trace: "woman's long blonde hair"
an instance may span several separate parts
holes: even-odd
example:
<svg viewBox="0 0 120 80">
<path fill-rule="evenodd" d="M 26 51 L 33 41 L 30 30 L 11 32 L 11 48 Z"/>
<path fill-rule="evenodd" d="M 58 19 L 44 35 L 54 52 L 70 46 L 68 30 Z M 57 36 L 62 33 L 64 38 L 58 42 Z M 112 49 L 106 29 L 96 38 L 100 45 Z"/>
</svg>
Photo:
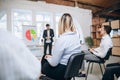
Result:
<svg viewBox="0 0 120 80">
<path fill-rule="evenodd" d="M 66 30 L 71 30 L 69 31 L 75 32 L 75 27 L 73 23 L 73 20 L 70 14 L 68 13 L 64 13 L 66 14 L 63 14 L 59 22 L 58 27 L 59 31 L 58 29 L 59 35 L 63 34 Z"/>
</svg>

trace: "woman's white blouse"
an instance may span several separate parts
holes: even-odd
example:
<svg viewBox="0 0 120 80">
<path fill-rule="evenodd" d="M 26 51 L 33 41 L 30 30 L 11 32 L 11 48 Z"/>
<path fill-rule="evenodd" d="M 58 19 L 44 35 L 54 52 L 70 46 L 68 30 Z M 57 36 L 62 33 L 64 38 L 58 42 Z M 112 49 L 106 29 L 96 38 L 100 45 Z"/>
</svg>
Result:
<svg viewBox="0 0 120 80">
<path fill-rule="evenodd" d="M 68 60 L 71 55 L 76 53 L 80 53 L 80 41 L 78 35 L 77 36 L 76 32 L 69 32 L 62 34 L 57 40 L 52 51 L 52 57 L 48 58 L 47 59 L 51 66 L 57 66 L 60 62 L 60 64 L 67 65 Z"/>
</svg>

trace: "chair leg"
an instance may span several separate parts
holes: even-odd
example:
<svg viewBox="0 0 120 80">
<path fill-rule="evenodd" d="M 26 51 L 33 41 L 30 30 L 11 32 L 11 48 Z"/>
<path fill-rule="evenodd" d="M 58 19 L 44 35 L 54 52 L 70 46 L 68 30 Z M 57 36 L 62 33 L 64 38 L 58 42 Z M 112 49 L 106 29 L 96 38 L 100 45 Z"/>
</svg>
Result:
<svg viewBox="0 0 120 80">
<path fill-rule="evenodd" d="M 92 63 L 91 69 L 90 73 L 92 73 L 93 65 L 95 63 Z"/>
<path fill-rule="evenodd" d="M 88 64 L 87 72 L 85 80 L 87 80 L 88 72 L 89 72 L 90 62 Z"/>
<path fill-rule="evenodd" d="M 73 77 L 73 80 L 75 80 L 75 77 Z"/>
<path fill-rule="evenodd" d="M 72 78 L 65 78 L 67 79 L 63 79 L 66 80 L 71 80 Z M 73 78 L 73 80 L 75 80 L 74 77 Z"/>
<path fill-rule="evenodd" d="M 104 69 L 105 71 L 105 64 L 103 62 Z"/>
<path fill-rule="evenodd" d="M 102 74 L 103 76 L 103 73 L 102 68 L 100 62 L 99 64 L 100 68 Z"/>
</svg>

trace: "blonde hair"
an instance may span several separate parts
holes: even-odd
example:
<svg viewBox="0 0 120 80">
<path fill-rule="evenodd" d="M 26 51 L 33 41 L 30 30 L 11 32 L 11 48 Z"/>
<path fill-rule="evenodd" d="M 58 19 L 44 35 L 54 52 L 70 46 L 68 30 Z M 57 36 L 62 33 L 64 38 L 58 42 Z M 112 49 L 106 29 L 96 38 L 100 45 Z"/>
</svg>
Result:
<svg viewBox="0 0 120 80">
<path fill-rule="evenodd" d="M 59 22 L 58 27 L 59 31 L 58 29 L 59 35 L 60 35 L 64 33 L 66 29 L 68 29 L 73 32 L 75 32 L 75 27 L 73 23 L 73 20 L 70 14 L 68 13 L 64 13 L 66 14 L 63 14 Z"/>
</svg>

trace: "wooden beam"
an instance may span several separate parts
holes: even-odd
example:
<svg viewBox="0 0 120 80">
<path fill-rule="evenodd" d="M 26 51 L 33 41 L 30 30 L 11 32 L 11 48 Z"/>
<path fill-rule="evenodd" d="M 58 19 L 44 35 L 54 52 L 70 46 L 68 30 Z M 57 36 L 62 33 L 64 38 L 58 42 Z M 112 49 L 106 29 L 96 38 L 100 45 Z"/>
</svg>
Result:
<svg viewBox="0 0 120 80">
<path fill-rule="evenodd" d="M 120 9 L 120 3 L 117 4 L 112 6 L 112 7 L 99 11 L 95 13 L 93 14 L 95 15 L 99 15 L 108 14 L 114 12 L 116 10 Z"/>
<path fill-rule="evenodd" d="M 118 20 L 119 19 L 120 21 L 120 16 L 116 16 L 106 15 L 100 15 L 99 17 L 105 18 L 108 19 Z"/>
<path fill-rule="evenodd" d="M 48 3 L 51 3 L 59 5 L 72 6 L 74 6 L 74 3 L 69 1 L 61 0 L 45 0 L 47 4 Z"/>
<path fill-rule="evenodd" d="M 102 10 L 105 8 L 100 6 L 99 6 L 88 3 L 81 2 L 78 0 L 76 0 L 79 8 L 89 9 L 92 10 L 93 13 L 98 12 L 96 11 Z M 63 0 L 66 1 L 75 3 L 75 0 Z"/>
<path fill-rule="evenodd" d="M 84 2 L 77 1 L 78 3 L 79 4 L 92 7 L 103 9 L 104 7 L 99 6 L 88 3 L 84 3 Z M 63 0 L 66 1 L 74 2 L 76 1 L 70 0 Z"/>
</svg>

